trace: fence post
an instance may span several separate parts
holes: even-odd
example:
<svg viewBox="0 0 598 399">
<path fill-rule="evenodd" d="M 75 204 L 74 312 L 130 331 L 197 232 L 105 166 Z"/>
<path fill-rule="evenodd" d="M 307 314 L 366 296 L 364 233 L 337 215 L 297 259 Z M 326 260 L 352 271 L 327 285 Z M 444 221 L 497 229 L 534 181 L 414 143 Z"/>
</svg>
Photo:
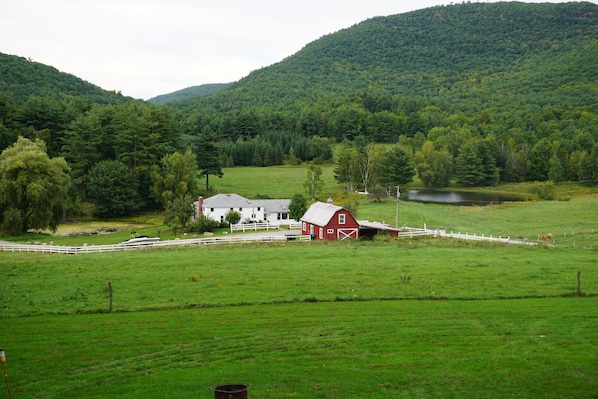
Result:
<svg viewBox="0 0 598 399">
<path fill-rule="evenodd" d="M 113 290 L 111 282 L 108 283 L 109 293 L 109 309 L 111 313 L 113 309 Z"/>
</svg>

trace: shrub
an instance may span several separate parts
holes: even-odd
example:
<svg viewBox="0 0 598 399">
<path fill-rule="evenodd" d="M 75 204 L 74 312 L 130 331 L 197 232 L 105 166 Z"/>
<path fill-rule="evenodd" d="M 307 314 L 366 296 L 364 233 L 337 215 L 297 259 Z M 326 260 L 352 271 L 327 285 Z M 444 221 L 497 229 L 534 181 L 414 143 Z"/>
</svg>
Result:
<svg viewBox="0 0 598 399">
<path fill-rule="evenodd" d="M 195 221 L 192 225 L 192 231 L 196 231 L 200 233 L 210 232 L 216 229 L 220 226 L 220 223 L 211 219 L 204 215 Z"/>
<path fill-rule="evenodd" d="M 227 224 L 238 224 L 241 219 L 241 215 L 239 212 L 232 210 L 231 210 L 226 214 L 225 218 L 225 222 L 226 220 Z"/>
<path fill-rule="evenodd" d="M 531 186 L 530 191 L 531 195 L 532 194 L 536 197 L 541 200 L 553 200 L 557 198 L 557 189 L 554 183 L 550 182 L 544 183 L 537 183 Z"/>
</svg>

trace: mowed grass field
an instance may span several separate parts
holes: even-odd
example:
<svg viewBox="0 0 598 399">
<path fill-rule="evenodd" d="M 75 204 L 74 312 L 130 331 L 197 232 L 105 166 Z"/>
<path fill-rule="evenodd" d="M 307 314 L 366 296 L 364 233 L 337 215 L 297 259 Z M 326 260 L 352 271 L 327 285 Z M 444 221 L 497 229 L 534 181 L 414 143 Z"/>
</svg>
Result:
<svg viewBox="0 0 598 399">
<path fill-rule="evenodd" d="M 227 382 L 250 382 L 249 398 L 595 398 L 598 389 L 598 200 L 595 194 L 574 197 L 567 201 L 532 202 L 467 208 L 399 202 L 399 223 L 487 235 L 536 238 L 540 234 L 553 233 L 555 243 L 532 246 L 506 245 L 429 238 L 396 240 L 384 236 L 374 241 L 269 243 L 149 249 L 116 253 L 65 255 L 0 253 L 0 347 L 6 351 L 8 376 L 13 398 L 213 398 L 210 386 Z M 396 204 L 393 200 L 371 201 L 359 197 L 358 218 L 394 223 Z M 127 232 L 83 237 L 51 237 L 59 244 L 120 242 Z M 288 186 L 279 195 L 255 185 L 255 193 L 288 198 L 294 193 Z M 167 234 L 163 225 L 146 227 L 149 234 Z M 252 196 L 234 187 L 242 184 L 241 176 L 226 191 Z M 108 281 L 113 286 L 113 311 L 110 307 Z M 582 296 L 575 295 L 580 271 Z M 303 180 L 305 173 L 295 170 L 296 179 Z M 252 178 L 268 179 L 251 170 Z M 9 396 L 0 387 L 0 398 Z"/>
</svg>

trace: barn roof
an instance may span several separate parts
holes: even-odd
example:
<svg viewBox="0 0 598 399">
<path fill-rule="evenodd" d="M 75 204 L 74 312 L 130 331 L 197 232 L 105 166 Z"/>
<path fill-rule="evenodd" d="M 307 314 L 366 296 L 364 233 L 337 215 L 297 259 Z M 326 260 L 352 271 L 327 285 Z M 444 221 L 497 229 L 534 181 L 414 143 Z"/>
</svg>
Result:
<svg viewBox="0 0 598 399">
<path fill-rule="evenodd" d="M 342 207 L 331 204 L 319 202 L 316 202 L 310 206 L 310 207 L 303 216 L 301 220 L 315 225 L 322 226 L 326 226 L 337 212 L 343 209 Z"/>
</svg>

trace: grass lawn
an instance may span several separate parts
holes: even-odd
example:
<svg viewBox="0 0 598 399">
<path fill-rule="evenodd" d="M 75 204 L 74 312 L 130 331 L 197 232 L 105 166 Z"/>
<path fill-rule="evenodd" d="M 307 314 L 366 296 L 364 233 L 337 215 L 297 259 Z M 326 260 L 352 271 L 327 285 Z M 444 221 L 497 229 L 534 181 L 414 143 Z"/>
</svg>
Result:
<svg viewBox="0 0 598 399">
<path fill-rule="evenodd" d="M 113 288 L 113 310 L 118 311 L 140 311 L 144 310 L 318 301 L 400 299 L 488 299 L 567 296 L 576 292 L 578 271 L 582 270 L 583 290 L 587 295 L 598 295 L 598 270 L 595 250 L 579 248 L 490 244 L 431 239 L 394 242 L 324 242 L 243 244 L 181 248 L 168 248 L 109 253 L 81 254 L 75 256 L 3 253 L 0 259 L 0 272 L 5 276 L 0 287 L 0 317 L 30 316 L 44 314 L 70 314 L 108 311 L 109 305 L 107 286 L 110 281 Z"/>
<path fill-rule="evenodd" d="M 249 398 L 463 398 L 594 398 L 598 388 L 598 313 L 598 297 L 484 301 L 385 301 L 283 304 L 168 311 L 61 316 L 24 317 L 5 319 L 0 335 L 6 351 L 14 398 L 214 398 L 209 386 L 229 382 L 250 382 Z"/>
<path fill-rule="evenodd" d="M 133 398 L 214 397 L 209 386 L 232 381 L 252 383 L 249 397 L 256 398 L 427 398 L 432 397 L 455 398 L 592 398 L 598 388 L 598 273 L 595 250 L 569 246 L 506 246 L 453 241 L 449 239 L 326 243 L 315 242 L 161 249 L 116 253 L 67 256 L 4 253 L 0 258 L 2 319 L 0 342 L 7 354 L 10 383 L 16 398 Z M 582 269 L 582 297 L 574 297 L 577 271 Z M 108 280 L 114 287 L 114 312 L 108 312 Z"/>
<path fill-rule="evenodd" d="M 598 384 L 598 195 L 594 191 L 562 201 L 530 202 L 466 208 L 405 202 L 399 204 L 399 224 L 489 235 L 536 239 L 539 234 L 554 234 L 554 245 L 520 246 L 437 239 L 395 239 L 380 237 L 373 241 L 331 242 L 291 242 L 148 249 L 115 253 L 66 255 L 0 253 L 0 346 L 6 351 L 8 376 L 14 399 L 61 398 L 213 398 L 210 386 L 227 382 L 250 382 L 249 398 L 579 398 L 596 398 Z M 246 168 L 226 170 L 223 180 L 211 180 L 215 186 L 222 182 L 222 192 L 235 192 L 247 196 L 291 197 L 305 178 L 306 167 L 252 168 L 249 180 Z M 116 232 L 83 236 L 28 235 L 15 240 L 38 240 L 65 245 L 117 243 L 128 239 L 132 228 L 141 234 L 175 237 L 153 214 Z M 325 167 L 326 197 L 359 202 L 358 218 L 394 223 L 396 203 L 392 200 L 375 201 L 345 193 L 333 182 L 332 167 Z M 109 281 L 113 288 L 113 311 L 109 311 Z M 582 297 L 575 296 L 580 270 Z"/>
<path fill-rule="evenodd" d="M 272 198 L 289 198 L 298 193 L 305 194 L 304 182 L 305 182 L 309 165 L 286 165 L 265 168 L 261 167 L 223 168 L 224 174 L 222 178 L 212 178 L 211 185 L 216 192 L 227 193 L 236 193 L 250 199 L 260 195 Z M 322 177 L 324 185 L 321 195 L 327 197 L 333 193 L 339 193 L 345 188 L 334 180 L 334 165 L 319 165 L 322 169 Z"/>
</svg>

